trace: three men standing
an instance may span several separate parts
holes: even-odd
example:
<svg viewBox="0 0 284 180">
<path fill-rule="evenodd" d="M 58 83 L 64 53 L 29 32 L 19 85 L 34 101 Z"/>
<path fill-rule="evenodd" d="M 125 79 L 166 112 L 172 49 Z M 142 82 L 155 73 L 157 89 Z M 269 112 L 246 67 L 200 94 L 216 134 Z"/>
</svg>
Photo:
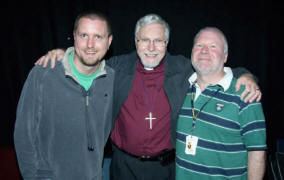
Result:
<svg viewBox="0 0 284 180">
<path fill-rule="evenodd" d="M 170 30 L 168 24 L 159 16 L 155 14 L 149 14 L 138 20 L 135 30 L 135 37 L 136 51 L 128 54 L 113 57 L 105 62 L 115 70 L 115 76 L 113 102 L 113 112 L 108 115 L 112 116 L 114 127 L 111 135 L 111 139 L 113 143 L 113 155 L 111 165 L 111 179 L 115 179 L 119 180 L 126 179 L 132 180 L 149 179 L 161 180 L 168 179 L 175 179 L 175 154 L 176 130 L 178 115 L 186 96 L 189 84 L 187 80 L 193 72 L 191 65 L 190 60 L 182 56 L 174 56 L 167 52 L 167 47 L 170 35 Z M 247 88 L 252 91 L 247 98 L 250 99 L 260 98 L 261 94 L 253 92 L 257 86 L 250 75 L 244 75 L 237 84 L 237 89 L 241 84 L 245 83 Z M 91 54 L 96 54 L 96 51 L 86 51 Z M 93 104 L 97 100 L 93 99 Z M 84 33 L 81 38 L 85 37 Z M 64 93 L 68 94 L 68 90 Z"/>
</svg>

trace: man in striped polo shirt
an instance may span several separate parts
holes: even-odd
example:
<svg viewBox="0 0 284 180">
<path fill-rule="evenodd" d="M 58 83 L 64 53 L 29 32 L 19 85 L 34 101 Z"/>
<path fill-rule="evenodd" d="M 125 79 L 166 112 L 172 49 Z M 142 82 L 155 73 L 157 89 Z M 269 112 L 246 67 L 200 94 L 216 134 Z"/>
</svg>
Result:
<svg viewBox="0 0 284 180">
<path fill-rule="evenodd" d="M 189 79 L 190 85 L 188 92 L 178 119 L 177 130 L 176 155 L 176 179 L 204 180 L 209 179 L 262 179 L 264 175 L 265 167 L 266 133 L 264 116 L 261 104 L 257 102 L 247 103 L 243 102 L 240 95 L 243 90 L 235 93 L 235 88 L 236 80 L 233 76 L 230 68 L 224 68 L 224 63 L 226 63 L 228 54 L 228 46 L 227 41 L 224 35 L 219 29 L 212 27 L 207 27 L 200 30 L 195 37 L 191 56 L 192 60 L 192 64 L 196 71 Z"/>
</svg>

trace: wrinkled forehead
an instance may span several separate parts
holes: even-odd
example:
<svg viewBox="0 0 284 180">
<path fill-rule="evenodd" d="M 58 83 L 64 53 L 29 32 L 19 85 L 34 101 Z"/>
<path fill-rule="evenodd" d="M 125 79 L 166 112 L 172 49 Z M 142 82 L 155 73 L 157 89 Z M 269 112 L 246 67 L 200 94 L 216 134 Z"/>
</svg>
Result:
<svg viewBox="0 0 284 180">
<path fill-rule="evenodd" d="M 201 32 L 200 32 L 195 39 L 195 43 L 203 41 L 201 42 L 208 42 L 224 44 L 225 42 L 223 35 L 219 32 L 214 30 L 205 30 Z"/>
<path fill-rule="evenodd" d="M 148 24 L 140 28 L 138 32 L 138 36 L 143 37 L 141 36 L 148 38 L 154 37 L 157 38 L 164 38 L 166 37 L 165 30 L 165 26 L 161 24 L 157 23 L 150 23 L 152 24 Z"/>
</svg>

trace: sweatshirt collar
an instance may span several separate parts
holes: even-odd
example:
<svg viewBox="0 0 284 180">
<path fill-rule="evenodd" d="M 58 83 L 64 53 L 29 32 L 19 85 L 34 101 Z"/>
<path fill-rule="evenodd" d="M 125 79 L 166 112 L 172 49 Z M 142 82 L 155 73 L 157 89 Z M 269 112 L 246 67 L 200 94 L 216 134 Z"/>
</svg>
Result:
<svg viewBox="0 0 284 180">
<path fill-rule="evenodd" d="M 74 47 L 69 47 L 66 51 L 63 58 L 62 63 L 64 67 L 65 71 L 65 75 L 67 75 L 71 76 L 75 79 L 76 79 L 72 72 L 71 66 L 69 62 L 69 56 L 71 53 L 75 53 Z M 97 76 L 98 77 L 102 75 L 107 74 L 105 67 L 105 60 L 102 60 L 100 66 L 101 64 L 101 66 L 100 70 Z"/>
</svg>

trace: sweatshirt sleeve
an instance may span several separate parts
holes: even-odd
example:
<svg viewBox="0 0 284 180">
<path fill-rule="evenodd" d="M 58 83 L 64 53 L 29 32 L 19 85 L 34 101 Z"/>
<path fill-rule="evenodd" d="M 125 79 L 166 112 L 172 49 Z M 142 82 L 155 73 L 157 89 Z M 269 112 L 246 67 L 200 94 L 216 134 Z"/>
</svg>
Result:
<svg viewBox="0 0 284 180">
<path fill-rule="evenodd" d="M 245 68 L 241 67 L 236 67 L 238 68 L 234 68 L 232 69 L 234 77 L 237 78 L 238 78 L 242 75 L 247 73 L 252 75 L 253 76 L 255 81 L 256 81 L 257 84 L 258 82 L 258 78 Z"/>
<path fill-rule="evenodd" d="M 18 102 L 14 135 L 14 141 L 18 162 L 21 173 L 24 179 L 34 179 L 37 170 L 37 166 L 39 161 L 39 157 L 37 151 L 36 139 L 37 129 L 37 123 L 40 116 L 41 103 L 40 102 L 40 87 L 39 83 L 40 75 L 35 72 L 39 69 L 35 66 L 30 73 L 26 81 L 22 90 L 19 102 Z"/>
</svg>

